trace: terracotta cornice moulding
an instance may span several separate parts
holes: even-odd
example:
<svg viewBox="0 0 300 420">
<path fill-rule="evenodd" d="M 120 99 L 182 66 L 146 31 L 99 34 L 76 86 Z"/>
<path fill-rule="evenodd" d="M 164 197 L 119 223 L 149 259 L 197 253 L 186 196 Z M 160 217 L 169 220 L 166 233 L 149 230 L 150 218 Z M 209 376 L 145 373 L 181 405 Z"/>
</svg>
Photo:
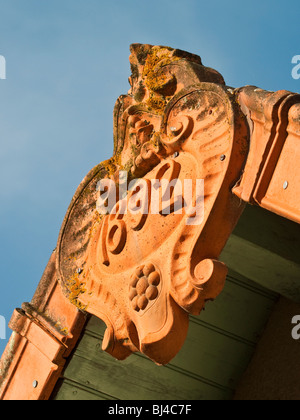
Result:
<svg viewBox="0 0 300 420">
<path fill-rule="evenodd" d="M 66 361 L 77 342 L 86 321 L 86 316 L 66 299 L 57 280 L 55 264 L 55 252 L 53 252 L 31 303 L 24 303 L 21 308 L 15 309 L 9 325 L 13 332 L 0 362 L 0 400 L 48 400 L 64 368 Z"/>
<path fill-rule="evenodd" d="M 95 167 L 80 184 L 67 213 L 59 237 L 57 251 L 57 273 L 65 295 L 81 310 L 101 318 L 107 326 L 102 348 L 118 359 L 124 359 L 134 352 L 140 351 L 159 364 L 166 364 L 178 353 L 186 337 L 190 314 L 200 314 L 207 300 L 212 300 L 222 291 L 228 269 L 218 258 L 245 205 L 230 191 L 239 178 L 248 152 L 248 134 L 246 120 L 237 103 L 235 91 L 227 87 L 219 73 L 202 65 L 200 57 L 166 47 L 136 44 L 131 46 L 130 60 L 132 72 L 130 79 L 131 88 L 128 94 L 118 97 L 114 112 L 114 155 L 111 159 Z M 149 187 L 153 180 L 187 180 L 204 180 L 204 212 L 201 224 L 188 224 L 185 208 L 181 215 L 174 212 L 174 194 L 166 205 L 170 208 L 170 214 L 121 214 L 122 196 L 116 207 L 116 214 L 100 216 L 96 208 L 98 195 L 97 186 L 100 181 L 108 178 L 117 182 L 120 191 L 119 174 L 126 172 L 128 181 L 141 177 Z M 148 190 L 148 205 L 153 200 L 151 189 Z M 137 191 L 129 193 L 132 198 Z"/>
<path fill-rule="evenodd" d="M 276 92 L 271 92 L 252 86 L 247 86 L 239 89 L 238 100 L 243 112 L 246 116 L 250 130 L 250 150 L 242 177 L 239 183 L 232 191 L 245 202 L 258 205 L 300 224 L 300 203 L 299 198 L 300 164 L 300 95 L 295 93 L 283 90 Z"/>
</svg>

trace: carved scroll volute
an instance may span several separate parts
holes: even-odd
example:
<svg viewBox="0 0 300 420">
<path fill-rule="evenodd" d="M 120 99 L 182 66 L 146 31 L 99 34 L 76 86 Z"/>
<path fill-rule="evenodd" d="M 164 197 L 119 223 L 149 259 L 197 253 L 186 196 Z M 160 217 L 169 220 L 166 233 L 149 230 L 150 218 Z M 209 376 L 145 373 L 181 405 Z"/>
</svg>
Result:
<svg viewBox="0 0 300 420">
<path fill-rule="evenodd" d="M 58 268 L 62 284 L 70 300 L 80 308 L 102 319 L 107 326 L 102 348 L 118 359 L 123 359 L 133 352 L 140 351 L 159 364 L 166 364 L 177 354 L 186 338 L 189 314 L 199 314 L 207 301 L 215 298 L 223 289 L 227 268 L 218 258 L 243 209 L 238 198 L 231 193 L 231 187 L 238 181 L 247 150 L 247 134 L 244 122 L 236 108 L 233 94 L 223 84 L 210 83 L 212 77 L 221 80 L 216 72 L 208 70 L 207 76 L 202 83 L 199 75 L 206 74 L 200 60 L 183 52 L 176 53 L 171 49 L 160 51 L 157 47 L 143 46 L 144 55 L 139 70 L 134 72 L 135 81 L 129 95 L 119 98 L 115 110 L 115 152 L 113 160 L 100 165 L 91 172 L 79 187 L 65 219 L 58 243 Z M 100 217 L 95 208 L 98 195 L 96 184 L 103 178 L 118 180 L 116 205 L 109 215 Z M 153 60 L 153 47 L 158 57 L 152 72 L 160 74 L 157 83 L 146 81 L 150 70 L 146 60 Z M 121 191 L 124 186 L 118 177 L 125 168 L 129 181 L 136 179 L 125 199 Z M 154 109 L 149 105 L 159 101 L 160 95 L 164 105 Z M 143 208 L 140 212 L 130 211 L 135 207 Z M 163 59 L 163 65 L 159 66 L 159 58 Z"/>
</svg>

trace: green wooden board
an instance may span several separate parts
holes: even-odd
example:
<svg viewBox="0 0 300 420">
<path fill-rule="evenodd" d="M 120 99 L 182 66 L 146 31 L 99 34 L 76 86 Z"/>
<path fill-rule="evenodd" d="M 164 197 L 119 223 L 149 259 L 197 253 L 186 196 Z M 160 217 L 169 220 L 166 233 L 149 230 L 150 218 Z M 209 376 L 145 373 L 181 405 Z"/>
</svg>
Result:
<svg viewBox="0 0 300 420">
<path fill-rule="evenodd" d="M 91 388 L 85 387 L 78 383 L 71 381 L 67 379 L 62 379 L 57 385 L 57 389 L 59 389 L 59 395 L 56 396 L 54 392 L 52 400 L 92 400 L 99 401 L 112 400 L 112 396 L 108 396 Z M 62 385 L 63 382 L 63 387 Z"/>
<path fill-rule="evenodd" d="M 230 237 L 221 255 L 220 259 L 226 263 L 231 269 L 258 284 L 295 302 L 300 303 L 300 224 L 297 224 L 261 208 L 254 206 L 247 206 L 234 231 Z"/>
<path fill-rule="evenodd" d="M 199 317 L 191 318 L 201 323 L 205 324 L 207 328 L 211 328 L 216 331 L 226 334 L 238 340 L 244 341 L 249 343 L 256 344 L 262 332 L 265 321 L 269 316 L 274 304 L 278 297 L 275 293 L 272 293 L 241 276 L 229 271 L 225 286 L 221 294 L 212 302 L 208 302 L 205 309 Z"/>
<path fill-rule="evenodd" d="M 217 399 L 227 399 L 232 393 L 210 385 L 209 385 L 189 376 L 168 368 L 162 368 L 153 364 L 152 362 L 136 355 L 132 356 L 121 363 L 116 361 L 106 354 L 102 354 L 101 361 L 97 363 L 75 354 L 72 359 L 72 363 L 67 368 L 65 374 L 68 377 L 72 377 L 74 381 L 87 386 L 101 392 L 105 392 L 113 397 L 123 400 L 173 400 L 206 399 L 210 398 Z"/>
</svg>

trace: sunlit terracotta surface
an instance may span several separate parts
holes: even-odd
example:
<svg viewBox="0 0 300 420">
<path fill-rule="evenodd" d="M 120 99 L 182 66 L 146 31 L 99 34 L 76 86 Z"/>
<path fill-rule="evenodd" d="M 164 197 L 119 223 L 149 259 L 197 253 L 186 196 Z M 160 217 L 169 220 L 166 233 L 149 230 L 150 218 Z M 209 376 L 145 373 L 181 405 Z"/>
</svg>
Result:
<svg viewBox="0 0 300 420">
<path fill-rule="evenodd" d="M 132 71 L 129 94 L 118 97 L 114 111 L 114 153 L 112 158 L 94 167 L 80 185 L 70 205 L 62 226 L 57 247 L 51 258 L 32 302 L 15 311 L 10 324 L 14 331 L 1 361 L 0 370 L 0 399 L 48 399 L 85 324 L 87 314 L 96 315 L 106 323 L 107 328 L 102 348 L 117 359 L 124 359 L 134 352 L 141 352 L 158 364 L 168 363 L 179 351 L 186 337 L 190 314 L 199 314 L 208 300 L 215 299 L 222 290 L 228 269 L 218 258 L 247 203 L 259 205 L 295 221 L 300 222 L 300 205 L 298 197 L 299 169 L 300 100 L 298 95 L 286 91 L 268 92 L 249 86 L 238 89 L 227 87 L 221 75 L 214 70 L 203 66 L 199 56 L 166 47 L 135 44 L 131 46 L 130 62 Z M 122 214 L 122 189 L 127 191 L 129 181 L 140 179 L 149 188 L 153 180 L 191 180 L 194 187 L 198 178 L 204 180 L 204 211 L 199 224 L 187 223 L 193 215 L 184 210 L 181 214 L 176 212 L 175 188 L 169 200 L 160 203 L 157 214 Z M 117 181 L 117 212 L 104 216 L 98 213 L 96 206 L 99 196 L 98 183 L 102 180 Z M 148 208 L 153 201 L 153 192 L 150 187 L 146 194 Z M 120 181 L 121 172 L 127 176 L 125 188 Z M 129 194 L 133 201 L 139 201 L 133 190 Z M 163 215 L 165 207 L 171 211 Z M 195 194 L 190 198 L 195 205 Z"/>
<path fill-rule="evenodd" d="M 247 117 L 250 133 L 250 149 L 243 175 L 240 182 L 232 191 L 245 201 L 256 204 L 300 224 L 300 210 L 299 189 L 300 171 L 299 167 L 300 151 L 300 95 L 286 91 L 271 92 L 250 86 L 239 89 L 238 99 L 242 110 Z"/>
<path fill-rule="evenodd" d="M 114 116 L 115 151 L 112 160 L 95 167 L 80 186 L 66 216 L 58 244 L 57 267 L 60 279 L 67 296 L 80 308 L 104 320 L 107 326 L 103 348 L 117 359 L 124 359 L 133 352 L 140 351 L 159 364 L 168 363 L 180 350 L 188 331 L 188 314 L 199 314 L 207 301 L 216 298 L 223 288 L 227 270 L 218 258 L 243 209 L 243 204 L 230 191 L 240 174 L 247 154 L 247 131 L 244 118 L 240 115 L 233 91 L 225 86 L 222 77 L 215 71 L 203 66 L 199 57 L 170 48 L 145 45 L 133 45 L 130 59 L 132 71 L 130 92 L 117 100 Z M 110 177 L 118 182 L 120 171 L 126 171 L 129 180 L 142 178 L 150 188 L 147 195 L 149 214 L 121 214 L 122 202 L 118 202 L 115 213 L 100 218 L 95 208 L 97 183 L 103 178 Z M 197 225 L 189 224 L 186 208 L 178 215 L 174 210 L 176 198 L 174 192 L 169 201 L 161 204 L 158 214 L 153 214 L 150 209 L 153 199 L 150 182 L 163 179 L 169 182 L 191 180 L 195 190 L 196 180 L 204 180 L 204 215 Z M 196 202 L 195 191 L 191 197 L 183 197 L 183 201 Z M 163 215 L 163 207 L 170 208 L 170 214 Z"/>
</svg>

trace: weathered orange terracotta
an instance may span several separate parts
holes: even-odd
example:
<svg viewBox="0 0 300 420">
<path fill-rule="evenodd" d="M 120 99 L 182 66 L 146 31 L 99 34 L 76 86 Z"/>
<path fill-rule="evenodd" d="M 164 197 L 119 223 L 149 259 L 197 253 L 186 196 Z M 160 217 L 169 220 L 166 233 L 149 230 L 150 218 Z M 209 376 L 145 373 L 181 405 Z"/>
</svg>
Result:
<svg viewBox="0 0 300 420">
<path fill-rule="evenodd" d="M 300 207 L 299 192 L 300 168 L 299 164 L 300 158 L 300 124 L 299 120 L 300 110 L 300 95 L 286 91 L 270 92 L 252 86 L 248 86 L 240 89 L 238 99 L 242 110 L 247 117 L 250 131 L 250 149 L 244 172 L 240 182 L 232 191 L 246 202 L 256 204 L 300 224 Z"/>
<path fill-rule="evenodd" d="M 55 265 L 55 251 L 51 257 L 31 303 L 22 304 L 22 309 L 15 310 L 9 325 L 13 332 L 0 363 L 0 400 L 47 400 L 50 396 L 55 385 L 61 374 L 67 359 L 75 345 L 85 324 L 85 316 L 65 298 L 57 281 Z"/>
<path fill-rule="evenodd" d="M 299 162 L 300 105 L 299 96 L 286 91 L 268 92 L 252 87 L 234 89 L 227 87 L 220 73 L 203 66 L 200 57 L 166 47 L 136 44 L 131 46 L 131 90 L 117 100 L 114 112 L 114 153 L 111 159 L 96 166 L 81 183 L 69 207 L 59 236 L 57 249 L 52 255 L 32 302 L 15 311 L 9 326 L 14 330 L 0 364 L 0 400 L 48 399 L 85 324 L 87 313 L 103 319 L 107 326 L 102 348 L 118 359 L 124 359 L 133 352 L 140 351 L 159 364 L 168 363 L 179 351 L 186 337 L 189 314 L 200 314 L 207 300 L 213 299 L 221 292 L 226 276 L 226 267 L 218 258 L 246 203 L 256 204 L 296 221 L 300 222 L 299 183 Z M 122 214 L 122 190 L 129 186 L 120 183 L 120 173 L 126 173 L 128 182 L 140 178 L 140 189 L 154 180 L 192 179 L 194 186 L 197 179 L 204 179 L 204 211 L 199 224 L 186 223 L 194 215 L 184 210 L 182 214 L 175 212 L 178 197 L 174 186 L 170 200 L 159 203 L 157 214 Z M 104 216 L 98 213 L 96 205 L 99 195 L 98 183 L 102 180 L 117 181 L 117 213 Z M 147 191 L 148 205 L 153 202 L 153 190 Z M 136 191 L 132 190 L 129 196 L 138 203 Z M 163 214 L 164 208 L 169 208 L 171 214 Z"/>
<path fill-rule="evenodd" d="M 61 282 L 69 299 L 81 308 L 105 321 L 107 328 L 102 348 L 120 360 L 139 350 L 160 365 L 168 363 L 178 352 L 185 340 L 188 328 L 188 314 L 199 314 L 207 301 L 216 298 L 223 288 L 227 270 L 218 258 L 243 209 L 243 205 L 230 191 L 239 176 L 247 153 L 247 131 L 244 119 L 240 116 L 233 91 L 225 86 L 222 77 L 215 71 L 203 66 L 199 57 L 170 48 L 145 45 L 133 45 L 130 60 L 132 68 L 131 87 L 128 95 L 119 97 L 114 114 L 115 151 L 113 159 L 94 168 L 80 186 L 66 216 L 58 243 L 57 268 Z M 195 186 L 197 179 L 204 179 L 204 220 L 198 225 L 188 225 L 186 212 L 177 215 L 172 210 L 170 215 L 154 214 L 143 215 L 119 214 L 122 206 L 120 199 L 117 213 L 100 218 L 95 208 L 97 183 L 106 176 L 117 180 L 120 170 L 127 171 L 129 180 L 142 177 L 149 187 L 154 180 L 192 179 Z M 174 208 L 174 196 L 166 206 Z M 150 193 L 148 198 L 150 204 L 153 199 Z"/>
</svg>

